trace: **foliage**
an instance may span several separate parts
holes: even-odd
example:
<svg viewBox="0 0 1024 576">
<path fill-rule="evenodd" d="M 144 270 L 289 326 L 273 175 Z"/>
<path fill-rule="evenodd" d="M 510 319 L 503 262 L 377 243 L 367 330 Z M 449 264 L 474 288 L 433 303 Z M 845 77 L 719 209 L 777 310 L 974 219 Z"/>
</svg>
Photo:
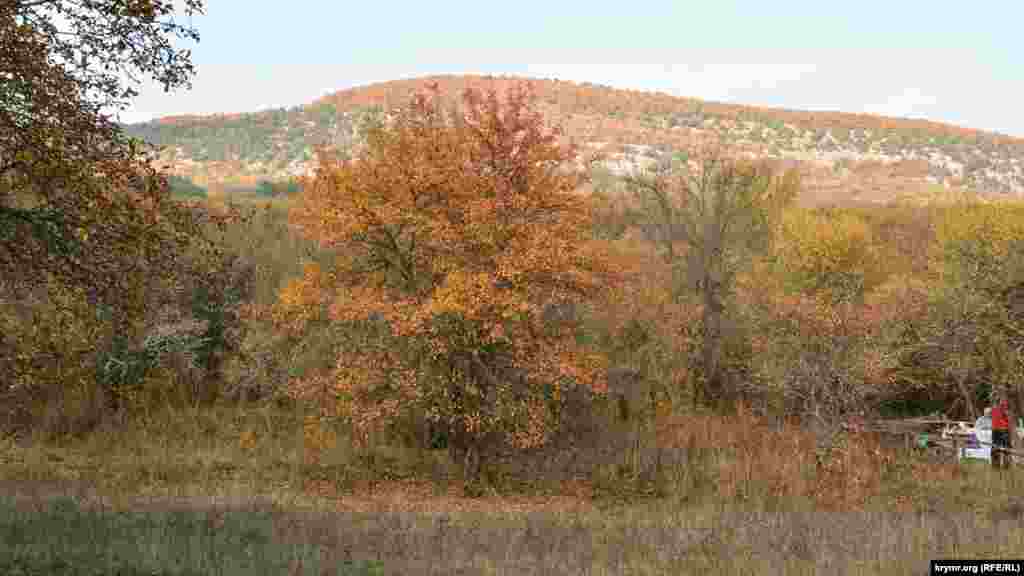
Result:
<svg viewBox="0 0 1024 576">
<path fill-rule="evenodd" d="M 695 400 L 702 396 L 708 402 L 721 402 L 726 394 L 726 375 L 721 372 L 722 344 L 725 339 L 727 305 L 735 287 L 736 277 L 769 242 L 780 211 L 794 199 L 799 190 L 799 175 L 793 170 L 777 176 L 768 165 L 729 160 L 718 152 L 710 152 L 701 158 L 695 171 L 686 166 L 676 171 L 661 171 L 629 177 L 628 184 L 649 208 L 655 240 L 665 259 L 674 270 L 673 291 L 678 298 L 695 294 L 701 301 L 701 354 L 702 386 Z"/>
<path fill-rule="evenodd" d="M 612 173 L 606 168 L 596 164 L 590 171 L 590 193 L 594 208 L 594 234 L 598 239 L 614 240 L 622 238 L 631 227 L 642 226 L 645 217 L 641 210 L 634 206 L 626 191 L 625 181 Z"/>
<path fill-rule="evenodd" d="M 39 120 L 33 107 L 41 98 L 44 79 L 38 76 L 42 68 L 49 66 L 56 82 L 77 88 L 71 93 L 50 95 L 51 97 L 82 101 L 102 107 L 124 108 L 137 93 L 133 85 L 140 74 L 150 76 L 167 90 L 187 85 L 194 70 L 188 49 L 174 47 L 174 39 L 199 40 L 198 31 L 173 20 L 176 9 L 188 17 L 202 12 L 203 0 L 186 0 L 176 7 L 175 3 L 163 0 L 102 0 L 86 3 L 63 0 L 15 0 L 3 6 L 5 73 L 12 73 L 13 80 L 4 96 L 9 112 L 16 112 L 23 121 Z M 31 90 L 32 100 L 16 99 L 15 93 Z M 42 49 L 35 54 L 27 53 L 28 48 Z M 40 57 L 50 60 L 44 64 Z"/>
<path fill-rule="evenodd" d="M 986 204 L 966 199 L 942 211 L 936 226 L 935 250 L 933 254 L 935 265 L 941 272 L 948 283 L 971 285 L 990 293 L 997 292 L 1008 284 L 1020 279 L 1024 270 L 1020 256 L 1024 241 L 1024 207 L 1017 205 Z"/>
<path fill-rule="evenodd" d="M 230 298 L 237 298 L 225 284 L 224 254 L 210 232 L 237 221 L 238 213 L 209 211 L 180 201 L 182 196 L 206 196 L 204 191 L 183 178 L 166 178 L 154 168 L 147 150 L 123 134 L 108 112 L 122 108 L 135 93 L 133 86 L 138 74 L 149 75 L 169 89 L 187 85 L 193 71 L 188 51 L 174 46 L 171 38 L 199 39 L 196 31 L 173 21 L 174 4 L 157 0 L 128 3 L 109 1 L 82 3 L 52 1 L 7 3 L 2 9 L 3 74 L 12 79 L 0 95 L 0 135 L 5 153 L 0 171 L 0 263 L 4 271 L 2 319 L 22 326 L 3 335 L 7 373 L 13 376 L 2 391 L 21 424 L 33 422 L 52 432 L 63 433 L 100 423 L 114 411 L 134 407 L 138 391 L 160 373 L 167 380 L 170 359 L 181 356 L 183 372 L 198 369 L 216 379 L 223 351 L 231 349 Z M 187 16 L 202 10 L 202 2 L 190 0 L 183 5 Z M 29 317 L 40 322 L 22 324 Z"/>
<path fill-rule="evenodd" d="M 19 298 L 4 302 L 0 310 L 0 371 L 4 376 L 0 392 L 2 410 L 0 424 L 5 431 L 23 431 L 35 424 L 48 424 L 59 433 L 68 431 L 64 422 L 92 418 L 107 400 L 99 395 L 103 391 L 86 385 L 96 375 L 90 361 L 97 342 L 102 341 L 109 331 L 97 318 L 82 289 L 67 289 L 54 282 L 35 289 Z M 61 422 L 42 422 L 46 415 L 40 413 L 39 405 L 50 402 L 58 393 L 64 399 L 59 403 Z"/>
<path fill-rule="evenodd" d="M 253 400 L 271 397 L 281 400 L 288 378 L 311 376 L 315 370 L 327 370 L 333 365 L 337 355 L 337 347 L 345 337 L 347 330 L 324 322 L 309 322 L 299 330 L 282 330 L 280 325 L 275 325 L 271 311 L 279 299 L 279 292 L 297 275 L 301 275 L 304 260 L 329 268 L 333 266 L 336 250 L 317 248 L 316 242 L 302 237 L 288 225 L 288 210 L 294 199 L 280 198 L 269 202 L 249 200 L 242 202 L 247 218 L 226 230 L 222 239 L 225 251 L 237 258 L 234 264 L 225 267 L 227 286 L 235 285 L 238 296 L 227 299 L 229 338 L 235 348 L 224 356 L 222 392 L 232 398 Z M 237 283 L 248 276 L 244 284 Z"/>
<path fill-rule="evenodd" d="M 194 29 L 174 23 L 172 3 L 158 0 L 127 3 L 109 0 L 84 4 L 57 0 L 30 1 L 7 2 L 0 10 L 0 71 L 6 79 L 0 98 L 0 217 L 2 236 L 0 259 L 6 269 L 17 268 L 23 280 L 41 281 L 45 269 L 76 285 L 91 283 L 111 298 L 132 293 L 128 286 L 99 286 L 100 282 L 128 280 L 126 260 L 155 259 L 155 253 L 175 253 L 167 225 L 185 226 L 173 211 L 167 211 L 162 181 L 146 162 L 139 148 L 124 137 L 105 111 L 123 107 L 136 92 L 124 79 L 148 74 L 169 89 L 187 85 L 192 68 L 187 51 L 172 47 L 171 37 L 198 38 Z M 201 1 L 187 0 L 184 11 L 189 14 L 201 10 Z M 164 227 L 155 225 L 162 214 Z"/>
<path fill-rule="evenodd" d="M 979 407 L 989 401 L 995 385 L 1016 385 L 1020 373 L 1019 338 L 1020 323 L 1007 317 L 1005 307 L 978 292 L 962 286 L 942 290 L 932 298 L 926 315 L 905 325 L 894 347 L 899 362 L 889 376 L 902 395 L 922 401 L 941 399 L 947 411 L 973 418 L 979 414 Z"/>
<path fill-rule="evenodd" d="M 7 2 L 0 9 L 0 74 L 7 78 L 0 92 L 0 252 L 1 318 L 12 323 L 37 313 L 44 322 L 2 335 L 8 378 L 2 391 L 21 410 L 39 415 L 40 401 L 55 415 L 74 410 L 60 411 L 61 402 L 83 397 L 94 407 L 80 422 L 99 420 L 112 395 L 108 366 L 127 365 L 145 349 L 148 314 L 175 300 L 175 287 L 182 279 L 185 251 L 196 250 L 200 258 L 218 259 L 219 248 L 203 236 L 203 220 L 224 228 L 231 217 L 201 215 L 171 197 L 167 180 L 155 169 L 144 147 L 124 135 L 110 116 L 136 94 L 133 81 L 143 74 L 163 84 L 167 90 L 187 85 L 193 70 L 188 51 L 174 46 L 171 38 L 198 39 L 196 30 L 173 21 L 174 4 L 157 0 L 125 3 L 111 0 L 85 3 L 45 0 Z M 189 0 L 183 4 L 186 15 L 201 11 L 201 1 Z M 96 354 L 86 354 L 84 342 L 91 342 Z M 139 377 L 143 370 L 127 370 Z"/>
<path fill-rule="evenodd" d="M 255 289 L 255 263 L 237 253 L 226 251 L 218 258 L 205 257 L 202 253 L 192 259 L 180 294 L 179 309 L 185 312 L 186 321 L 176 325 L 179 333 L 182 326 L 199 326 L 191 341 L 190 357 L 195 365 L 201 368 L 207 385 L 205 390 L 197 390 L 199 397 L 213 398 L 224 381 L 223 369 L 230 358 L 241 353 L 241 347 L 248 326 L 244 322 L 243 305 L 250 300 Z M 255 215 L 251 212 L 229 212 L 235 226 L 248 226 Z M 226 246 L 225 237 L 216 238 L 215 232 L 209 231 L 207 236 L 216 240 L 218 246 Z"/>
<path fill-rule="evenodd" d="M 133 314 L 128 330 L 120 319 L 131 313 L 95 296 L 88 287 L 70 285 L 51 274 L 47 285 L 14 287 L 10 298 L 0 306 L 0 322 L 9 328 L 0 335 L 0 369 L 10 376 L 2 390 L 8 409 L 6 424 L 21 429 L 36 424 L 46 432 L 60 435 L 99 425 L 116 413 L 147 407 L 142 403 L 165 400 L 164 387 L 187 384 L 193 401 L 216 391 L 215 383 L 226 354 L 234 352 L 242 329 L 237 314 L 238 304 L 251 288 L 244 266 L 222 251 L 215 230 L 245 221 L 237 211 L 218 212 L 197 207 L 190 209 L 197 233 L 159 272 L 147 273 L 133 285 L 144 305 Z M 146 385 L 153 389 L 148 398 L 137 395 Z M 164 383 L 146 381 L 163 376 Z M 173 373 L 179 382 L 167 378 Z"/>
<path fill-rule="evenodd" d="M 194 33 L 165 18 L 172 10 L 168 2 L 145 2 L 130 6 L 110 1 L 81 5 L 69 2 L 46 1 L 6 3 L 0 14 L 0 45 L 5 56 L 0 72 L 11 78 L 0 94 L 0 148 L 4 150 L 0 171 L 0 267 L 19 284 L 42 282 L 49 272 L 59 281 L 92 288 L 104 300 L 119 300 L 122 307 L 137 293 L 129 284 L 138 261 L 155 262 L 175 254 L 189 228 L 186 216 L 168 204 L 164 182 L 146 161 L 139 148 L 124 137 L 103 110 L 107 107 L 122 105 L 134 92 L 121 84 L 119 73 L 135 71 L 150 74 L 170 88 L 185 84 L 192 67 L 186 54 L 172 48 L 166 35 Z M 199 8 L 199 2 L 189 1 L 190 10 Z"/>
<path fill-rule="evenodd" d="M 779 272 L 786 274 L 791 281 L 790 288 L 819 296 L 836 303 L 861 301 L 862 297 L 885 280 L 881 251 L 876 244 L 870 223 L 857 212 L 846 210 L 809 211 L 802 209 L 786 210 L 780 227 L 777 256 L 780 266 Z"/>
<path fill-rule="evenodd" d="M 582 300 L 600 293 L 615 276 L 606 256 L 588 242 L 592 216 L 587 200 L 575 192 L 586 176 L 564 167 L 574 151 L 559 144 L 557 131 L 545 130 L 541 115 L 531 108 L 531 96 L 526 89 L 511 91 L 503 102 L 495 92 L 465 91 L 461 109 L 445 108 L 439 94 L 417 95 L 389 126 L 367 133 L 367 148 L 356 161 L 322 155 L 315 177 L 307 181 L 293 220 L 303 233 L 327 245 L 346 248 L 333 272 L 308 264 L 302 277 L 281 291 L 280 321 L 295 328 L 313 320 L 326 302 L 333 322 L 385 322 L 390 337 L 364 349 L 360 355 L 343 355 L 325 383 L 337 392 L 341 409 L 361 435 L 417 411 L 448 432 L 450 446 L 472 460 L 482 456 L 482 449 L 510 445 L 521 450 L 543 445 L 553 432 L 543 386 L 576 383 L 600 390 L 601 359 L 585 351 L 566 331 L 545 329 L 541 314 L 544 303 Z"/>
<path fill-rule="evenodd" d="M 311 146 L 326 145 L 343 149 L 353 145 L 357 137 L 357 128 L 362 116 L 359 112 L 341 112 L 330 110 L 325 105 L 271 110 L 261 112 L 203 117 L 175 117 L 124 126 L 125 133 L 158 147 L 171 150 L 169 158 L 182 157 L 229 165 L 233 163 L 261 164 L 263 176 L 274 180 L 281 180 L 294 162 L 305 160 Z"/>
<path fill-rule="evenodd" d="M 905 327 L 897 344 L 900 361 L 891 377 L 902 386 L 932 397 L 938 396 L 957 401 L 961 413 L 972 415 L 978 413 L 978 406 L 990 401 L 991 393 L 1000 388 L 1011 392 L 1018 409 L 1022 408 L 1020 383 L 1024 370 L 1024 313 L 1019 304 L 1020 287 L 1024 284 L 1024 228 L 1021 207 L 1014 205 L 999 206 L 967 201 L 943 209 L 937 219 L 936 238 L 932 253 L 933 275 L 942 282 L 940 289 L 934 291 L 927 313 Z"/>
<path fill-rule="evenodd" d="M 755 319 L 755 365 L 760 389 L 749 390 L 748 397 L 762 399 L 766 412 L 797 417 L 833 426 L 845 418 L 866 413 L 885 392 L 884 377 L 889 361 L 880 335 L 886 327 L 885 309 L 894 305 L 891 298 L 865 303 L 839 302 L 821 298 L 815 295 L 794 293 L 779 285 L 769 289 L 769 300 L 758 307 Z"/>
</svg>

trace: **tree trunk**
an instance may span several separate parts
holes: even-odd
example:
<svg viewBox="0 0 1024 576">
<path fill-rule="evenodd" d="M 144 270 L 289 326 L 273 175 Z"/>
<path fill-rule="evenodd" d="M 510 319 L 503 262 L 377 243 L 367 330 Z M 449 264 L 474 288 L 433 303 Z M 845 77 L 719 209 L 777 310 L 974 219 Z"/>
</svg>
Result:
<svg viewBox="0 0 1024 576">
<path fill-rule="evenodd" d="M 972 395 L 966 385 L 967 376 L 960 374 L 957 377 L 957 384 L 962 397 L 965 403 L 969 418 L 973 421 L 977 419 L 977 410 Z"/>
<path fill-rule="evenodd" d="M 465 489 L 467 495 L 473 497 L 477 497 L 481 495 L 482 471 L 482 465 L 480 452 L 477 447 L 472 445 L 466 448 L 463 464 Z"/>
<path fill-rule="evenodd" d="M 706 402 L 716 403 L 721 399 L 722 387 L 720 372 L 721 333 L 722 314 L 724 309 L 720 301 L 717 286 L 708 281 L 703 290 L 704 301 L 702 335 L 702 359 L 704 376 L 703 397 Z"/>
</svg>

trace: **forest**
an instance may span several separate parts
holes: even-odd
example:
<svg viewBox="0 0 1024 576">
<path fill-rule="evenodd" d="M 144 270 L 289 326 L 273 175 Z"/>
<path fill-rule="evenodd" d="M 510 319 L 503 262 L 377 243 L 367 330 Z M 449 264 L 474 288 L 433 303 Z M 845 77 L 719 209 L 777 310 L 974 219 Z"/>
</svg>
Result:
<svg viewBox="0 0 1024 576">
<path fill-rule="evenodd" d="M 1001 392 L 1024 414 L 1024 204 L 958 186 L 939 199 L 819 206 L 802 202 L 807 172 L 769 157 L 738 153 L 724 141 L 693 141 L 625 174 L 607 169 L 604 152 L 580 147 L 546 111 L 551 105 L 588 109 L 614 123 L 630 117 L 608 91 L 526 82 L 398 82 L 334 95 L 309 108 L 195 124 L 188 117 L 170 122 L 177 139 L 195 138 L 211 156 L 261 155 L 293 143 L 253 135 L 252 123 L 265 121 L 269 134 L 311 114 L 339 129 L 318 142 L 307 176 L 212 184 L 161 171 L 150 149 L 82 97 L 97 77 L 75 77 L 46 54 L 62 36 L 43 25 L 18 25 L 0 9 L 0 43 L 25 80 L 0 93 L 0 425 L 0 539 L 0 570 L 9 573 L 339 574 L 562 573 L 816 572 L 869 573 L 914 572 L 935 556 L 1005 557 L 1024 548 L 1019 472 L 939 457 L 868 430 L 872 419 L 934 416 L 973 419 Z M 112 27 L 83 37 L 100 63 L 123 53 L 147 54 L 141 66 L 173 86 L 185 84 L 192 64 L 163 40 L 170 2 L 76 4 L 63 18 Z M 790 112 L 786 124 L 887 131 L 885 119 Z M 631 95 L 628 110 L 674 115 L 679 99 Z M 920 129 L 978 143 L 998 136 L 922 123 Z M 15 3 L 30 22 L 47 4 Z M 355 105 L 365 112 L 345 129 L 337 120 Z M 718 118 L 750 113 L 723 105 L 709 109 Z M 125 25 L 142 46 L 116 44 Z"/>
</svg>

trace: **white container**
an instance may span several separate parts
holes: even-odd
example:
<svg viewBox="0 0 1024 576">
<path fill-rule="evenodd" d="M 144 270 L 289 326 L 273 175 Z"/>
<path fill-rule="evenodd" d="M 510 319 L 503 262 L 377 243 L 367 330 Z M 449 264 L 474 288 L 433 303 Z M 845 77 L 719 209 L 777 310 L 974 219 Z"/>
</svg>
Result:
<svg viewBox="0 0 1024 576">
<path fill-rule="evenodd" d="M 966 446 L 961 449 L 960 459 L 978 459 L 987 461 L 991 461 L 992 453 L 992 435 L 991 418 L 986 415 L 977 419 L 971 434 L 966 437 Z"/>
</svg>

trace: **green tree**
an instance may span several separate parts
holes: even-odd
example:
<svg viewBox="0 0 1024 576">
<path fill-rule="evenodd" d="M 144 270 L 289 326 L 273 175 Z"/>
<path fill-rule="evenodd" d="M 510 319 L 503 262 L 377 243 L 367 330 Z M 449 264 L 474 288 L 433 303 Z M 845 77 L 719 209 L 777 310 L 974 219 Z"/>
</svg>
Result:
<svg viewBox="0 0 1024 576">
<path fill-rule="evenodd" d="M 651 172 L 632 175 L 627 178 L 628 186 L 646 206 L 650 219 L 648 226 L 649 234 L 660 247 L 664 258 L 674 269 L 673 291 L 677 298 L 696 295 L 702 304 L 701 337 L 701 384 L 695 392 L 694 400 L 718 403 L 726 399 L 728 383 L 722 369 L 723 345 L 728 335 L 724 331 L 729 297 L 733 294 L 737 274 L 770 242 L 780 211 L 794 199 L 799 190 L 799 174 L 792 170 L 780 175 L 764 164 L 732 160 L 715 150 L 702 155 L 696 168 L 663 166 Z"/>
</svg>

